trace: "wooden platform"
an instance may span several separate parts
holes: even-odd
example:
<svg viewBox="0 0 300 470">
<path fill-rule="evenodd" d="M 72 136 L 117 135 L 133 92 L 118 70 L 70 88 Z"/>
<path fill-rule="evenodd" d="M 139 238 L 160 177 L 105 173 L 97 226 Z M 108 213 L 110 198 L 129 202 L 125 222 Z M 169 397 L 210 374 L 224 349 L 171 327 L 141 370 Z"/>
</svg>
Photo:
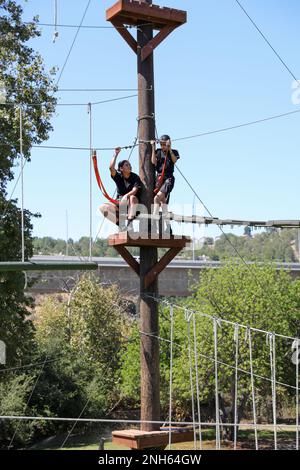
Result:
<svg viewBox="0 0 300 470">
<path fill-rule="evenodd" d="M 143 62 L 154 50 L 172 31 L 183 24 L 187 22 L 187 15 L 186 11 L 163 7 L 151 4 L 144 3 L 134 0 L 120 0 L 106 11 L 106 19 L 112 23 L 123 38 L 136 54 L 140 53 Z M 137 42 L 124 25 L 137 26 L 143 24 L 148 24 L 160 32 L 152 39 L 139 51 Z"/>
<path fill-rule="evenodd" d="M 168 238 L 154 238 L 140 237 L 138 233 L 122 232 L 109 236 L 109 245 L 114 247 L 127 263 L 134 270 L 139 277 L 140 275 L 140 267 L 139 263 L 125 247 L 146 247 L 169 248 L 168 252 L 164 254 L 161 258 L 149 271 L 146 275 L 144 281 L 145 287 L 149 287 L 153 283 L 156 278 L 184 247 L 192 241 L 189 237 L 181 237 L 171 236 Z"/>
<path fill-rule="evenodd" d="M 120 0 L 106 11 L 106 19 L 111 22 L 117 20 L 123 23 L 123 24 L 136 26 L 144 22 L 151 23 L 154 29 L 160 30 L 166 26 L 174 25 L 179 26 L 187 22 L 187 15 L 186 11 L 179 10 L 165 7 L 161 7 L 153 4 L 141 3 L 137 0 Z"/>
<path fill-rule="evenodd" d="M 164 430 L 161 427 L 161 431 L 148 432 L 132 429 L 127 430 L 115 431 L 112 434 L 112 439 L 113 443 L 123 446 L 129 447 L 131 449 L 139 450 L 153 448 L 165 448 L 169 442 L 169 430 Z M 172 443 L 186 442 L 194 440 L 194 433 L 192 427 L 187 427 L 183 428 L 176 428 L 172 429 L 172 437 L 171 439 Z"/>
<path fill-rule="evenodd" d="M 148 246 L 160 248 L 183 248 L 192 241 L 189 237 L 179 236 L 170 236 L 165 238 L 156 236 L 158 238 L 151 237 L 151 238 L 146 235 L 142 237 L 136 232 L 120 232 L 109 236 L 109 246 L 128 246 L 137 247 Z"/>
</svg>

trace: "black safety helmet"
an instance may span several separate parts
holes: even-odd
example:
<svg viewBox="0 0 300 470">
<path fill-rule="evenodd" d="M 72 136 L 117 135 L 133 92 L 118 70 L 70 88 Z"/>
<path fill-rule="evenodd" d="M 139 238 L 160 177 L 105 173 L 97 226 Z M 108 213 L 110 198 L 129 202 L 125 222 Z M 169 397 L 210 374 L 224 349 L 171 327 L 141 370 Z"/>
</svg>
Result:
<svg viewBox="0 0 300 470">
<path fill-rule="evenodd" d="M 160 138 L 160 141 L 165 141 L 165 142 L 169 140 L 170 140 L 170 136 L 166 135 L 162 135 Z"/>
</svg>

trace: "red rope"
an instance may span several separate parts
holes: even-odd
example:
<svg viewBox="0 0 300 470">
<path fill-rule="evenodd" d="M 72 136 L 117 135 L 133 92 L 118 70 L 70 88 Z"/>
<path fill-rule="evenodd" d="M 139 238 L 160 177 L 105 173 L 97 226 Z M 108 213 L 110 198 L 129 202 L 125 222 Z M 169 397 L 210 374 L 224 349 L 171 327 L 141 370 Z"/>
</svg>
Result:
<svg viewBox="0 0 300 470">
<path fill-rule="evenodd" d="M 163 184 L 165 172 L 167 159 L 168 157 L 168 152 L 167 152 L 164 163 L 163 167 L 162 172 L 157 181 L 157 184 L 155 189 L 154 190 L 154 194 L 157 194 L 162 186 Z"/>
<path fill-rule="evenodd" d="M 93 162 L 94 170 L 97 182 L 100 189 L 100 190 L 105 198 L 110 202 L 116 205 L 120 204 L 119 203 L 119 201 L 114 199 L 109 196 L 105 188 L 100 176 L 99 169 L 98 171 L 97 156 L 96 151 L 93 152 L 93 158 L 92 156 Z"/>
</svg>

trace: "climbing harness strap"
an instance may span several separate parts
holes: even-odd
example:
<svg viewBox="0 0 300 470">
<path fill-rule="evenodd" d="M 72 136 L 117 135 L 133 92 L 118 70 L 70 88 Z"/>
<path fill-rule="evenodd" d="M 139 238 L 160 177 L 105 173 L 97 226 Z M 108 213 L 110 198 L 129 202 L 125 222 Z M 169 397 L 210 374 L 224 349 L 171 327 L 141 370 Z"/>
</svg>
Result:
<svg viewBox="0 0 300 470">
<path fill-rule="evenodd" d="M 166 166 L 168 156 L 168 152 L 167 155 L 166 154 L 165 159 L 161 175 L 159 175 L 157 182 L 156 188 L 154 189 L 154 193 L 157 194 L 162 186 L 163 185 L 165 172 Z"/>
</svg>

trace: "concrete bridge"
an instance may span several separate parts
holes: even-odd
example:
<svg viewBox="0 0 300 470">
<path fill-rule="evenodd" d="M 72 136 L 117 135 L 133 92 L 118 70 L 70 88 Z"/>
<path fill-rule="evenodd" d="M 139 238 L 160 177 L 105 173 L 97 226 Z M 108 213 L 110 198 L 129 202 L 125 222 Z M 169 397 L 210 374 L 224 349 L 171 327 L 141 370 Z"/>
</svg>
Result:
<svg viewBox="0 0 300 470">
<path fill-rule="evenodd" d="M 189 289 L 191 285 L 198 281 L 201 271 L 209 267 L 217 269 L 222 263 L 215 261 L 198 261 L 175 259 L 170 264 L 159 276 L 159 294 L 170 297 L 173 296 L 180 296 L 184 297 L 189 295 Z M 94 272 L 99 278 L 100 282 L 105 285 L 114 284 L 118 284 L 125 295 L 130 295 L 134 296 L 138 295 L 139 289 L 139 279 L 132 269 L 120 258 L 98 258 L 96 257 L 92 260 L 98 263 L 98 270 Z M 72 288 L 76 279 L 83 273 L 79 272 L 68 272 L 51 271 L 47 272 L 29 272 L 28 277 L 36 281 L 32 288 L 28 289 L 33 293 L 57 293 L 66 291 Z M 278 269 L 284 269 L 290 271 L 293 277 L 300 277 L 300 263 L 277 263 Z M 55 261 L 69 260 L 78 261 L 77 257 L 55 256 L 35 256 L 32 260 Z"/>
</svg>

